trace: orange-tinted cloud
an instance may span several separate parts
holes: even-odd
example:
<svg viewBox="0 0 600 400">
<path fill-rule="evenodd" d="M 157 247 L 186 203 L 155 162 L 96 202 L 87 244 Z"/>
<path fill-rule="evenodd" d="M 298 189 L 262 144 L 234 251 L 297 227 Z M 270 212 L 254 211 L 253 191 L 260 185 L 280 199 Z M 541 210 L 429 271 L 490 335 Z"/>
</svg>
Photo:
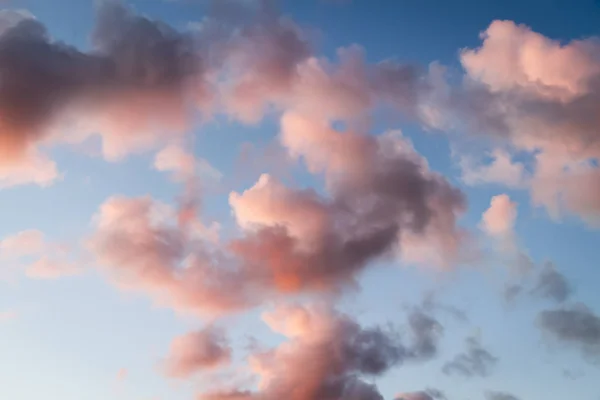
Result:
<svg viewBox="0 0 600 400">
<path fill-rule="evenodd" d="M 429 98 L 438 111 L 437 118 L 432 125 L 442 129 L 469 130 L 507 140 L 507 144 L 513 151 L 526 152 L 532 157 L 531 176 L 528 183 L 533 204 L 545 207 L 553 217 L 558 218 L 566 213 L 576 214 L 586 222 L 596 225 L 600 214 L 600 202 L 598 162 L 600 151 L 599 119 L 596 111 L 600 105 L 600 69 L 598 41 L 594 38 L 578 40 L 562 43 L 532 31 L 529 27 L 509 21 L 495 21 L 481 34 L 482 42 L 479 48 L 462 50 L 461 62 L 466 72 L 463 84 L 456 87 L 438 81 L 437 88 Z M 494 181 L 515 186 L 518 182 L 516 178 L 523 168 L 506 157 L 497 157 L 494 165 L 471 176 L 472 180 Z M 506 175 L 510 170 L 513 178 Z"/>
<path fill-rule="evenodd" d="M 256 351 L 250 356 L 249 365 L 259 378 L 257 391 L 245 391 L 240 389 L 226 390 L 199 395 L 199 399 L 261 399 L 272 400 L 286 398 L 293 400 L 303 400 L 322 399 L 329 400 L 346 399 L 381 400 L 382 396 L 375 385 L 367 382 L 365 378 L 380 376 L 393 367 L 406 362 L 423 360 L 422 347 L 418 341 L 410 345 L 404 345 L 396 332 L 378 327 L 363 327 L 348 315 L 342 313 L 325 304 L 314 304 L 307 306 L 290 304 L 279 306 L 263 315 L 263 319 L 272 330 L 285 336 L 287 340 L 274 349 Z M 409 322 L 410 332 L 420 335 L 429 331 L 429 324 L 414 323 L 414 319 Z"/>
<path fill-rule="evenodd" d="M 224 332 L 220 329 L 212 326 L 199 331 L 192 332 L 174 339 L 165 363 L 165 373 L 169 376 L 175 378 L 187 378 L 199 372 L 216 368 L 225 365 L 231 361 L 231 349 L 226 338 Z"/>
</svg>

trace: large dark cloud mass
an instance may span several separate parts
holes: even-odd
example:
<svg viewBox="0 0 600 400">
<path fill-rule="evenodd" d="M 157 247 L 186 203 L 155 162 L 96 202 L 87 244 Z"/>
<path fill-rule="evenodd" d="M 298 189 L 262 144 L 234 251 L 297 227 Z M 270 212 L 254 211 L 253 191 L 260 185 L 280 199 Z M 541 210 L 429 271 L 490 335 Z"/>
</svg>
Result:
<svg viewBox="0 0 600 400">
<path fill-rule="evenodd" d="M 595 314 L 586 306 L 582 304 L 553 310 L 542 311 L 538 317 L 538 322 L 542 330 L 550 335 L 554 338 L 560 341 L 574 346 L 580 349 L 585 356 L 589 356 L 593 358 L 600 356 L 600 318 Z"/>
</svg>

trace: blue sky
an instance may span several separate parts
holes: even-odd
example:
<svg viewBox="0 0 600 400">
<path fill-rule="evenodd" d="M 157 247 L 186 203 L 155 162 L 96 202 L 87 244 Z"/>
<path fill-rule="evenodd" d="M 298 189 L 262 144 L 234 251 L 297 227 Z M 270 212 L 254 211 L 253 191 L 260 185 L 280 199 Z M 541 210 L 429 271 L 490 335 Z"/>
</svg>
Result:
<svg viewBox="0 0 600 400">
<path fill-rule="evenodd" d="M 497 183 L 467 185 L 452 150 L 457 142 L 484 141 L 485 133 L 431 131 L 419 121 L 400 119 L 395 113 L 381 113 L 368 131 L 374 135 L 390 129 L 400 129 L 432 168 L 465 193 L 469 206 L 459 222 L 489 248 L 485 256 L 470 265 L 445 267 L 408 265 L 400 259 L 379 260 L 359 274 L 360 289 L 346 292 L 337 301 L 337 305 L 365 325 L 391 323 L 402 326 L 406 317 L 403 304 L 418 305 L 430 291 L 439 302 L 466 312 L 467 321 L 458 321 L 447 313 L 436 314 L 445 331 L 435 358 L 428 362 L 395 366 L 374 381 L 385 399 L 393 399 L 398 392 L 416 392 L 433 386 L 445 392 L 448 399 L 483 400 L 487 391 L 511 392 L 518 399 L 596 399 L 600 395 L 598 384 L 600 370 L 571 343 L 557 341 L 537 326 L 538 312 L 582 302 L 600 314 L 598 255 L 599 231 L 573 212 L 553 219 L 543 206 L 533 206 L 529 187 L 513 188 Z M 86 272 L 51 280 L 29 279 L 23 272 L 28 260 L 2 260 L 0 311 L 14 312 L 15 317 L 0 321 L 0 397 L 9 399 L 114 400 L 191 399 L 203 389 L 202 375 L 184 382 L 164 377 L 160 368 L 173 338 L 203 327 L 207 320 L 179 314 L 156 303 L 145 294 L 120 291 L 90 257 L 79 261 Z M 389 59 L 428 67 L 433 61 L 447 67 L 449 76 L 459 83 L 464 73 L 458 52 L 481 46 L 480 34 L 495 20 L 509 20 L 562 43 L 599 35 L 600 5 L 593 0 L 513 1 L 366 1 L 354 0 L 346 2 L 322 1 L 283 1 L 281 14 L 318 33 L 314 50 L 317 56 L 334 59 L 337 48 L 357 44 L 365 48 L 367 64 Z M 152 167 L 157 148 L 114 163 L 70 145 L 53 146 L 50 153 L 63 175 L 49 186 L 23 185 L 0 188 L 0 239 L 31 228 L 41 231 L 51 240 L 77 244 L 93 232 L 92 217 L 111 195 L 135 196 L 149 196 L 174 205 L 183 186 Z M 221 223 L 224 236 L 235 235 L 238 229 L 226 196 L 232 191 L 241 192 L 253 186 L 262 172 L 278 173 L 280 165 L 236 166 L 244 143 L 253 143 L 257 152 L 277 142 L 279 112 L 272 112 L 251 126 L 221 114 L 186 133 L 194 137 L 193 156 L 209 161 L 224 177 L 203 195 L 203 219 Z M 502 295 L 508 272 L 494 255 L 488 255 L 491 241 L 478 225 L 493 196 L 506 193 L 517 205 L 518 215 L 513 230 L 519 246 L 537 265 L 551 260 L 575 291 L 563 306 L 527 293 L 510 305 Z M 88 38 L 94 22 L 93 0 L 15 0 L 2 7 L 28 10 L 46 25 L 52 37 L 86 50 L 90 47 Z M 238 364 L 242 366 L 248 334 L 265 345 L 274 346 L 283 341 L 260 320 L 260 312 L 272 304 L 268 303 L 240 314 L 224 317 L 220 322 L 228 332 Z M 129 4 L 139 13 L 181 29 L 207 15 L 206 1 L 132 0 Z M 450 376 L 442 372 L 443 365 L 464 350 L 464 338 L 476 334 L 498 361 L 489 377 Z M 288 184 L 325 191 L 323 176 L 309 173 L 300 162 L 286 166 Z M 576 380 L 564 377 L 565 369 L 582 374 Z M 127 369 L 126 379 L 116 379 L 120 369 Z"/>
</svg>

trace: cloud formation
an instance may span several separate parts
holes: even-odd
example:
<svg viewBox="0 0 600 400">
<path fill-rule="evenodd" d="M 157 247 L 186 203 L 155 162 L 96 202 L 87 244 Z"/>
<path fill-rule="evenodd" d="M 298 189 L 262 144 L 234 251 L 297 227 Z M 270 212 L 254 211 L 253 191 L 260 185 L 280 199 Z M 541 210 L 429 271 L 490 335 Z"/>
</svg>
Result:
<svg viewBox="0 0 600 400">
<path fill-rule="evenodd" d="M 118 1 L 102 1 L 98 7 L 96 24 L 92 36 L 92 52 L 86 53 L 51 39 L 43 24 L 30 16 L 24 16 L 0 34 L 0 49 L 3 83 L 0 89 L 0 107 L 3 117 L 0 123 L 1 156 L 3 168 L 11 168 L 22 164 L 33 181 L 47 183 L 55 173 L 53 164 L 36 155 L 40 145 L 54 140 L 65 141 L 80 140 L 91 134 L 99 133 L 103 140 L 103 154 L 110 159 L 120 158 L 128 151 L 146 146 L 157 140 L 156 134 L 164 130 L 179 131 L 183 130 L 188 97 L 197 98 L 203 96 L 199 80 L 202 71 L 189 37 L 179 33 L 165 25 L 134 14 Z M 43 161 L 48 170 L 34 173 L 28 165 L 34 160 L 39 167 Z M 58 131 L 68 131 L 68 137 L 56 137 Z M 158 107 L 161 113 L 153 112 Z"/>
<path fill-rule="evenodd" d="M 481 35 L 482 45 L 475 49 L 464 49 L 459 58 L 465 71 L 465 79 L 460 86 L 450 86 L 444 81 L 438 85 L 430 99 L 438 108 L 440 116 L 429 125 L 448 130 L 464 130 L 492 135 L 496 139 L 501 139 L 516 152 L 525 152 L 532 160 L 532 175 L 529 186 L 533 204 L 545 207 L 553 217 L 557 218 L 566 213 L 573 213 L 592 225 L 596 223 L 600 209 L 597 161 L 600 155 L 597 112 L 600 76 L 600 47 L 595 37 L 562 43 L 532 31 L 529 27 L 512 22 L 496 20 Z M 472 181 L 502 181 L 512 187 L 516 182 L 503 173 L 509 171 L 515 179 L 522 167 L 510 161 L 510 156 L 503 155 L 470 177 Z"/>
<path fill-rule="evenodd" d="M 519 398 L 511 394 L 506 392 L 489 391 L 485 393 L 486 400 L 520 400 Z"/>
<path fill-rule="evenodd" d="M 600 318 L 591 310 L 586 306 L 582 304 L 551 310 L 542 311 L 538 317 L 538 322 L 541 329 L 552 337 L 567 344 L 572 345 L 580 349 L 585 356 L 597 357 L 600 353 Z"/>
<path fill-rule="evenodd" d="M 124 289 L 147 293 L 160 304 L 169 306 L 179 311 L 206 314 L 229 312 L 243 309 L 255 304 L 255 298 L 250 295 L 256 287 L 255 282 L 245 280 L 245 273 L 218 251 L 213 251 L 210 243 L 196 238 L 180 228 L 176 209 L 147 197 L 136 198 L 114 197 L 107 200 L 94 218 L 95 230 L 87 241 L 87 247 L 95 257 L 97 263 L 117 286 Z"/>
<path fill-rule="evenodd" d="M 424 391 L 405 393 L 396 395 L 395 400 L 445 400 L 446 398 L 443 392 L 436 389 L 428 389 Z"/>
<path fill-rule="evenodd" d="M 479 340 L 473 336 L 466 339 L 467 349 L 464 353 L 459 354 L 452 360 L 448 362 L 443 366 L 442 371 L 448 375 L 458 375 L 466 378 L 477 377 L 488 377 L 492 372 L 493 367 L 497 364 L 498 358 L 493 355 L 481 345 Z"/>
<path fill-rule="evenodd" d="M 171 345 L 169 353 L 165 362 L 165 372 L 167 376 L 175 378 L 187 378 L 199 372 L 213 369 L 228 364 L 231 360 L 231 355 L 232 351 L 223 330 L 210 325 L 205 329 L 189 333 L 178 337 L 174 339 Z"/>
<path fill-rule="evenodd" d="M 279 399 L 284 397 L 293 400 L 308 400 L 317 399 L 330 400 L 345 399 L 368 400 L 381 400 L 382 397 L 375 386 L 364 381 L 363 377 L 376 377 L 383 374 L 391 368 L 405 362 L 418 360 L 419 352 L 402 344 L 398 335 L 378 327 L 372 328 L 364 328 L 348 316 L 337 311 L 326 305 L 319 304 L 310 306 L 290 305 L 280 306 L 265 314 L 263 319 L 273 331 L 283 334 L 289 339 L 274 349 L 258 352 L 251 356 L 250 365 L 260 377 L 257 393 L 238 390 L 218 392 L 201 395 L 200 399 Z"/>
<path fill-rule="evenodd" d="M 563 302 L 568 299 L 572 292 L 572 289 L 569 283 L 566 279 L 563 274 L 560 273 L 552 263 L 546 263 L 538 275 L 537 283 L 533 290 L 533 293 L 545 298 L 551 299 L 559 303 Z"/>
<path fill-rule="evenodd" d="M 7 236 L 0 240 L 0 260 L 7 262 L 13 262 L 25 269 L 25 275 L 30 278 L 35 279 L 56 279 L 62 277 L 77 275 L 83 272 L 83 266 L 79 263 L 82 261 L 76 258 L 77 254 L 73 253 L 72 248 L 55 242 L 49 241 L 44 233 L 38 230 L 31 229 L 22 231 L 13 235 Z"/>
</svg>

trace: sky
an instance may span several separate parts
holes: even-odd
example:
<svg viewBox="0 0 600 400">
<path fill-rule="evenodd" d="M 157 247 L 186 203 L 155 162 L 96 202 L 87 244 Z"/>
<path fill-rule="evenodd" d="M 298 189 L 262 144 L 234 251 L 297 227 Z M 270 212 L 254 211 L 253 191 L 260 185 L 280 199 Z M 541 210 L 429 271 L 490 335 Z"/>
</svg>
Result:
<svg viewBox="0 0 600 400">
<path fill-rule="evenodd" d="M 15 400 L 384 400 L 529 400 L 600 399 L 600 305 L 598 257 L 600 218 L 600 3 L 592 0 L 453 0 L 286 0 L 9 0 L 0 2 L 0 288 L 0 398 Z"/>
</svg>

